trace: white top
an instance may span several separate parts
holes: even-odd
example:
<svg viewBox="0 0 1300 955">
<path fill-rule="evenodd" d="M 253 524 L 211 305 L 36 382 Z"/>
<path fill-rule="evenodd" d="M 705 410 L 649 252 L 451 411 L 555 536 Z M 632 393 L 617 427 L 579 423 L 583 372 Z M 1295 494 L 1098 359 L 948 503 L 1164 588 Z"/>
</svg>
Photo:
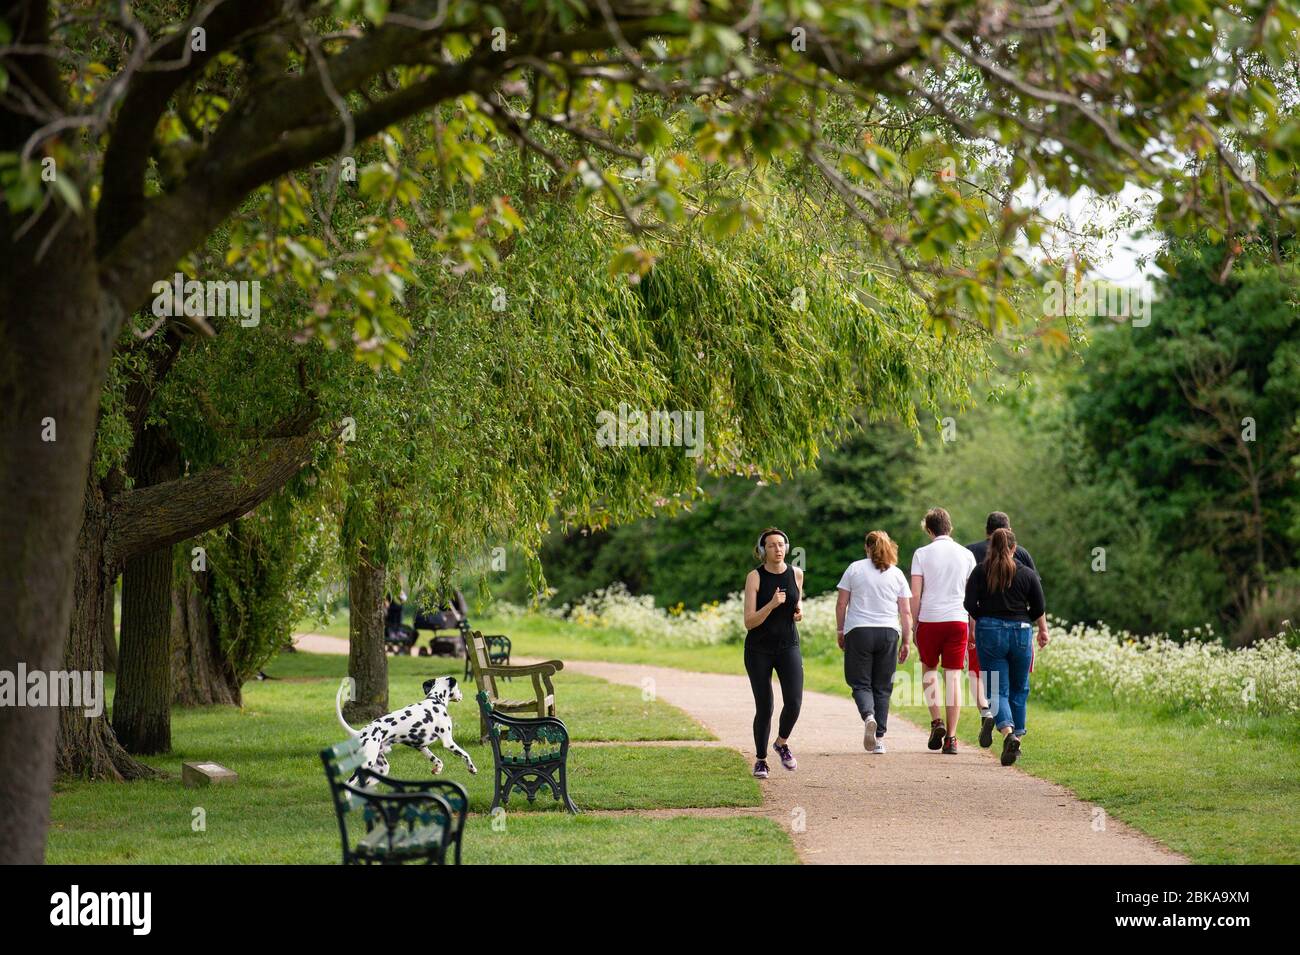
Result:
<svg viewBox="0 0 1300 955">
<path fill-rule="evenodd" d="M 898 598 L 911 598 L 911 590 L 906 577 L 896 565 L 884 571 L 878 570 L 870 559 L 861 559 L 849 565 L 838 584 L 838 589 L 848 592 L 850 597 L 844 620 L 845 633 L 859 627 L 881 627 L 899 630 Z"/>
<path fill-rule="evenodd" d="M 910 575 L 923 577 L 918 622 L 967 621 L 968 615 L 964 605 L 966 579 L 976 566 L 976 559 L 969 549 L 953 540 L 949 535 L 939 535 L 931 543 L 914 551 Z"/>
</svg>

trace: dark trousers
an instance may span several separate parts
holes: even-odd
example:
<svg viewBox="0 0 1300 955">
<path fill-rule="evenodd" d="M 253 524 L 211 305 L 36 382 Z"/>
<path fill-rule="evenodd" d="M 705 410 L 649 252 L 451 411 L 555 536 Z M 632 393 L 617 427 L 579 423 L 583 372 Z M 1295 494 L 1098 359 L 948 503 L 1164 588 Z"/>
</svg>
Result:
<svg viewBox="0 0 1300 955">
<path fill-rule="evenodd" d="M 744 662 L 755 700 L 755 715 L 753 724 L 756 752 L 759 759 L 766 759 L 774 702 L 771 678 L 774 669 L 780 683 L 783 701 L 778 727 L 778 737 L 788 739 L 798 718 L 801 706 L 803 683 L 803 669 L 800 649 L 797 644 L 784 649 L 767 650 L 746 643 L 744 654 Z"/>
<path fill-rule="evenodd" d="M 897 630 L 885 627 L 857 627 L 845 634 L 844 661 L 845 680 L 851 689 L 855 703 L 863 720 L 873 715 L 877 722 L 877 737 L 883 736 L 886 731 L 889 707 L 897 661 L 899 634 Z"/>
</svg>

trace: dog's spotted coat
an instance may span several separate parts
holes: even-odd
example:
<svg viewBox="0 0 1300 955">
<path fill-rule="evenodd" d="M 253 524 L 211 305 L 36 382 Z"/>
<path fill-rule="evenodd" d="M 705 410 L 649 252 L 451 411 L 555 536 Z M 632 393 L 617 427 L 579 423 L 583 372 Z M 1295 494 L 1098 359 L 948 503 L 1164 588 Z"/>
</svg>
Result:
<svg viewBox="0 0 1300 955">
<path fill-rule="evenodd" d="M 348 724 L 342 715 L 342 705 L 349 681 L 344 681 L 336 696 L 336 712 L 340 723 L 348 733 L 362 740 L 365 758 L 361 768 L 385 776 L 389 774 L 388 752 L 398 743 L 417 749 L 430 760 L 433 774 L 441 773 L 444 764 L 428 747 L 435 741 L 440 741 L 445 749 L 461 757 L 473 775 L 477 770 L 469 754 L 454 742 L 452 721 L 448 708 L 449 702 L 460 702 L 463 696 L 454 677 L 441 677 L 424 682 L 425 699 L 380 717 L 358 730 Z M 348 780 L 351 785 L 362 785 L 359 771 Z"/>
</svg>

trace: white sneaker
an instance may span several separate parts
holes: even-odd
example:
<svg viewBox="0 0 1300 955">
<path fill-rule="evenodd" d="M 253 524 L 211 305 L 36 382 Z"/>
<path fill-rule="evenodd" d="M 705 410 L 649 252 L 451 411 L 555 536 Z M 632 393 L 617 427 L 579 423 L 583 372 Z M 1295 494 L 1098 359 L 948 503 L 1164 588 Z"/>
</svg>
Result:
<svg viewBox="0 0 1300 955">
<path fill-rule="evenodd" d="M 871 751 L 875 754 L 883 754 L 886 752 L 886 748 L 882 740 L 878 739 L 875 741 L 874 749 Z"/>
<path fill-rule="evenodd" d="M 874 747 L 876 740 L 877 722 L 874 716 L 870 716 L 865 720 L 864 727 L 864 734 L 863 741 L 864 749 L 869 752 L 874 752 Z"/>
</svg>

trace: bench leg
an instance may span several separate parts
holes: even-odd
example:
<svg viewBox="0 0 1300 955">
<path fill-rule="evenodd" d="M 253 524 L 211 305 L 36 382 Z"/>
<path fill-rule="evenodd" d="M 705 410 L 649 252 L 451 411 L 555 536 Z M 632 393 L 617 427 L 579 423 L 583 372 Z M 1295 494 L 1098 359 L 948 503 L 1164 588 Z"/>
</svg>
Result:
<svg viewBox="0 0 1300 955">
<path fill-rule="evenodd" d="M 579 814 L 580 812 L 569 796 L 567 784 L 567 759 L 560 764 L 559 774 L 560 786 L 564 804 L 568 812 L 572 814 Z"/>
<path fill-rule="evenodd" d="M 494 791 L 492 803 L 489 810 L 489 816 L 502 804 L 502 785 L 501 783 L 503 772 L 500 768 L 496 768 L 494 772 Z"/>
</svg>

